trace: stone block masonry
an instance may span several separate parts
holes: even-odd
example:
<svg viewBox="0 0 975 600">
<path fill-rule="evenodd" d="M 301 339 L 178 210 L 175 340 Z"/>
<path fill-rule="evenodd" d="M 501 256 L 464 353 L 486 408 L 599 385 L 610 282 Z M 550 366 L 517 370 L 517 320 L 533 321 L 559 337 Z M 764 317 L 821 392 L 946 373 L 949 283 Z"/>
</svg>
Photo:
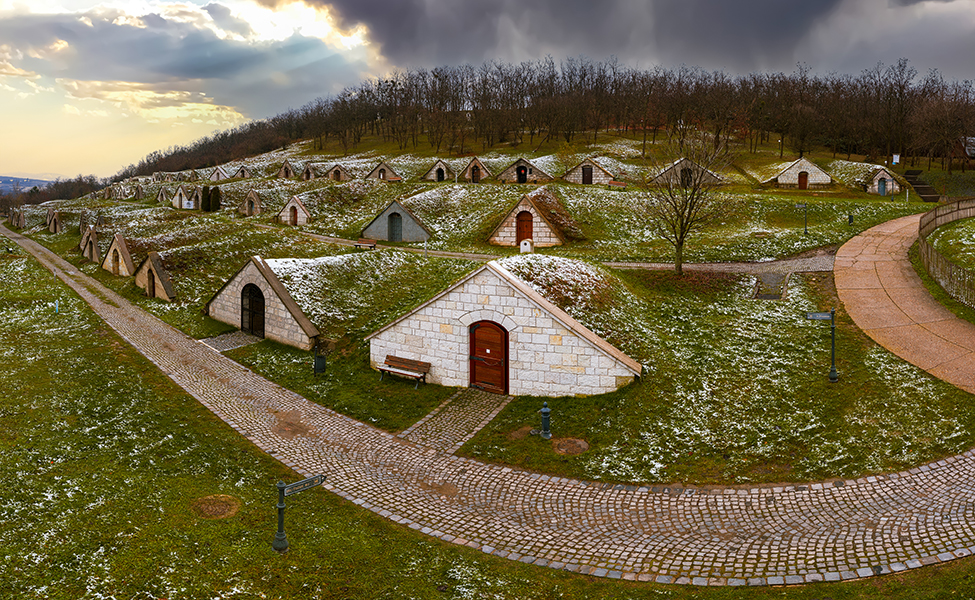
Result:
<svg viewBox="0 0 975 600">
<path fill-rule="evenodd" d="M 314 342 L 305 332 L 279 296 L 279 292 L 264 276 L 256 266 L 254 262 L 250 260 L 209 303 L 208 314 L 214 319 L 237 327 L 241 326 L 242 290 L 247 284 L 252 283 L 260 289 L 265 298 L 265 337 L 281 343 L 305 350 L 312 349 Z"/>
<path fill-rule="evenodd" d="M 428 382 L 448 386 L 467 386 L 470 381 L 469 325 L 481 321 L 491 321 L 500 325 L 508 332 L 508 373 L 510 394 L 544 396 L 593 395 L 611 392 L 632 381 L 639 371 L 607 351 L 608 342 L 596 343 L 577 329 L 583 327 L 566 316 L 553 313 L 548 302 L 524 293 L 512 284 L 506 271 L 485 267 L 415 312 L 370 337 L 371 363 L 375 369 L 389 354 L 432 363 Z"/>
</svg>

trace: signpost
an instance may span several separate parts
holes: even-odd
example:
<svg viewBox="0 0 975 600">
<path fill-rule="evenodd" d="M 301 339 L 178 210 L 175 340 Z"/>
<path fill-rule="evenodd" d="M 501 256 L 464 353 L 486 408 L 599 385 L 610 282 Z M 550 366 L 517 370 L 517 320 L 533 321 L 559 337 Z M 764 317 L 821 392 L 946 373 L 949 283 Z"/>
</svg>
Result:
<svg viewBox="0 0 975 600">
<path fill-rule="evenodd" d="M 272 543 L 272 548 L 279 553 L 287 552 L 289 545 L 284 529 L 284 508 L 285 510 L 284 498 L 302 491 L 321 485 L 325 479 L 325 475 L 317 475 L 289 485 L 280 480 L 276 485 L 279 493 L 279 498 L 277 506 L 278 512 L 278 529 L 276 534 Z"/>
<path fill-rule="evenodd" d="M 829 374 L 829 379 L 830 383 L 836 383 L 838 380 L 838 375 L 835 363 L 835 307 L 828 312 L 807 312 L 805 317 L 809 320 L 831 320 L 831 368 Z"/>
<path fill-rule="evenodd" d="M 808 203 L 800 203 L 795 205 L 797 209 L 800 208 L 804 209 L 804 235 L 808 235 Z"/>
</svg>

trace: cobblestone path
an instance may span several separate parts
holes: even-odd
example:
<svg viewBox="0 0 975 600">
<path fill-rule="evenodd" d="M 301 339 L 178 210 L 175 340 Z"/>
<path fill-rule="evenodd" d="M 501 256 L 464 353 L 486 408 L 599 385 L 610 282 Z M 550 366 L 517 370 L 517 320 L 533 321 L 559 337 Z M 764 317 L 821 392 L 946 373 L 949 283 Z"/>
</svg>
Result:
<svg viewBox="0 0 975 600">
<path fill-rule="evenodd" d="M 258 446 L 304 475 L 327 474 L 326 488 L 360 506 L 430 536 L 521 562 L 612 578 L 722 586 L 791 584 L 865 577 L 905 570 L 969 555 L 975 548 L 975 460 L 970 452 L 897 474 L 789 486 L 715 489 L 610 485 L 546 476 L 458 457 L 398 438 L 314 404 L 263 379 L 124 301 L 39 245 L 0 228 L 0 232 L 19 242 L 80 294 L 102 318 L 189 393 Z"/>
<path fill-rule="evenodd" d="M 222 352 L 259 342 L 260 338 L 242 331 L 239 330 L 204 339 L 199 341 L 217 351 Z"/>
<path fill-rule="evenodd" d="M 453 454 L 465 443 L 499 414 L 504 407 L 511 401 L 513 397 L 489 393 L 474 388 L 459 391 L 413 426 L 400 433 L 397 437 L 447 453 Z"/>
</svg>

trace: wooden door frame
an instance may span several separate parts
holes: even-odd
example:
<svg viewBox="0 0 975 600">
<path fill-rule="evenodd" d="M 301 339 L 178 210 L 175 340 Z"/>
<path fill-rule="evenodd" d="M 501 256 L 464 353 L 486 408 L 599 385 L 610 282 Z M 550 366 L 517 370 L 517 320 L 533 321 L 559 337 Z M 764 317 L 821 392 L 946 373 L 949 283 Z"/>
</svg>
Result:
<svg viewBox="0 0 975 600">
<path fill-rule="evenodd" d="M 510 369 L 510 335 L 507 329 L 497 322 L 489 320 L 482 320 L 470 324 L 468 328 L 469 348 L 469 357 L 468 361 L 469 373 L 469 386 L 474 388 L 475 378 L 475 358 L 474 360 L 476 346 L 475 341 L 475 331 L 483 326 L 493 326 L 502 333 L 502 343 L 504 350 L 503 365 L 503 395 L 508 395 L 509 391 Z"/>
</svg>

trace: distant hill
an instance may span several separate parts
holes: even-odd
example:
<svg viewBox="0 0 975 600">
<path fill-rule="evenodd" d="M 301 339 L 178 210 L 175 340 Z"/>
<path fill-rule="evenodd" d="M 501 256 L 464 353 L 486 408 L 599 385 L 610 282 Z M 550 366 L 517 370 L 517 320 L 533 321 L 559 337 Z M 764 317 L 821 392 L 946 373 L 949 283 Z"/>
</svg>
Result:
<svg viewBox="0 0 975 600">
<path fill-rule="evenodd" d="M 0 175 L 0 192 L 5 193 L 15 192 L 15 188 L 21 191 L 25 191 L 35 186 L 41 188 L 52 182 L 45 180 L 7 176 Z"/>
</svg>

